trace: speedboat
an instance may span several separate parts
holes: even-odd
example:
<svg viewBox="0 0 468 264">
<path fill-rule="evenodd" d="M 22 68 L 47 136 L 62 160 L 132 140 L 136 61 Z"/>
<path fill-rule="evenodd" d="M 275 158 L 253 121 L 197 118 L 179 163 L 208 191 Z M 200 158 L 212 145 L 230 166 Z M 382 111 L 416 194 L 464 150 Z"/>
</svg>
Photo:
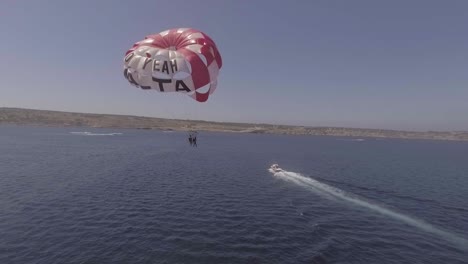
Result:
<svg viewBox="0 0 468 264">
<path fill-rule="evenodd" d="M 281 172 L 283 171 L 279 166 L 278 164 L 273 164 L 272 166 L 271 164 L 270 170 L 271 170 L 276 173 L 277 172 Z"/>
</svg>

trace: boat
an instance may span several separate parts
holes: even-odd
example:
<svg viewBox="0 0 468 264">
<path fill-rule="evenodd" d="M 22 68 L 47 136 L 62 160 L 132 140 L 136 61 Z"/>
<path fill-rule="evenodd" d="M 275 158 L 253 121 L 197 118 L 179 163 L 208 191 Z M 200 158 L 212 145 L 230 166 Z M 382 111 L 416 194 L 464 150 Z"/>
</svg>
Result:
<svg viewBox="0 0 468 264">
<path fill-rule="evenodd" d="M 273 164 L 272 166 L 271 164 L 270 170 L 276 173 L 278 172 L 282 172 L 284 170 L 280 168 L 278 164 Z"/>
</svg>

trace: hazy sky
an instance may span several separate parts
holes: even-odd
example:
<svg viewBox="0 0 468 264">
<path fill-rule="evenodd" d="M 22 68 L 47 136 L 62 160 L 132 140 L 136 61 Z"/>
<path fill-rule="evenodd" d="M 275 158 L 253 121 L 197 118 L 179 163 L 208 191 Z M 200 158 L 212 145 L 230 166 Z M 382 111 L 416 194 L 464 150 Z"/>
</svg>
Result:
<svg viewBox="0 0 468 264">
<path fill-rule="evenodd" d="M 258 122 L 323 126 L 340 126 L 424 130 L 468 130 L 468 0 L 452 0 L 333 1 L 211 0 L 164 1 L 148 0 L 141 1 L 93 0 L 67 1 L 60 0 L 27 1 L 2 0 L 0 4 L 0 78 L 0 106 L 86 112 L 110 113 L 226 121 Z M 184 95 L 143 91 L 130 86 L 123 75 L 123 55 L 129 47 L 146 35 L 177 27 L 191 27 L 202 30 L 215 40 L 223 58 L 218 88 L 207 103 L 199 103 Z"/>
</svg>

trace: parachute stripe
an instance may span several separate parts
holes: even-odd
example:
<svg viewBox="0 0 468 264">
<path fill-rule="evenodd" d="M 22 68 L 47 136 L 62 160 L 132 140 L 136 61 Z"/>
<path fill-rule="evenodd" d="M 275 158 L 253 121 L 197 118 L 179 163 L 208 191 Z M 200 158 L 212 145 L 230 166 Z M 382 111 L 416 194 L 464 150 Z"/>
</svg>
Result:
<svg viewBox="0 0 468 264">
<path fill-rule="evenodd" d="M 197 54 L 189 49 L 184 48 L 179 50 L 179 52 L 185 55 L 191 66 L 192 72 L 192 77 L 195 88 L 196 89 L 197 89 L 206 85 L 210 82 L 210 78 L 209 73 L 207 68 L 203 62 Z"/>
<path fill-rule="evenodd" d="M 206 92 L 208 93 L 203 93 L 195 92 L 195 98 L 193 98 L 199 102 L 206 102 L 208 100 L 210 93 L 210 91 Z M 210 89 L 211 91 L 211 86 Z"/>
</svg>

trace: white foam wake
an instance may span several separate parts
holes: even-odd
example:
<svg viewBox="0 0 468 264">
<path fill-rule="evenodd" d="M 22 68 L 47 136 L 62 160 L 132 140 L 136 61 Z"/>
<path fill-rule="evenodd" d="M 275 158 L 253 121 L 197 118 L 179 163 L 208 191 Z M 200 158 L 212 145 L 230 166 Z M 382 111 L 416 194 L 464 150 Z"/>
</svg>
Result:
<svg viewBox="0 0 468 264">
<path fill-rule="evenodd" d="M 274 176 L 283 180 L 290 182 L 292 182 L 318 194 L 328 197 L 332 197 L 340 199 L 355 205 L 363 207 L 400 221 L 424 231 L 434 234 L 452 243 L 462 249 L 468 250 L 468 240 L 446 231 L 444 231 L 436 227 L 421 220 L 410 217 L 401 213 L 395 212 L 382 206 L 359 198 L 354 195 L 346 193 L 344 191 L 313 179 L 293 172 L 285 171 L 275 173 L 270 169 Z"/>
<path fill-rule="evenodd" d="M 123 133 L 100 133 L 84 132 L 71 132 L 69 133 L 78 135 L 95 136 L 109 136 L 120 135 Z"/>
</svg>

